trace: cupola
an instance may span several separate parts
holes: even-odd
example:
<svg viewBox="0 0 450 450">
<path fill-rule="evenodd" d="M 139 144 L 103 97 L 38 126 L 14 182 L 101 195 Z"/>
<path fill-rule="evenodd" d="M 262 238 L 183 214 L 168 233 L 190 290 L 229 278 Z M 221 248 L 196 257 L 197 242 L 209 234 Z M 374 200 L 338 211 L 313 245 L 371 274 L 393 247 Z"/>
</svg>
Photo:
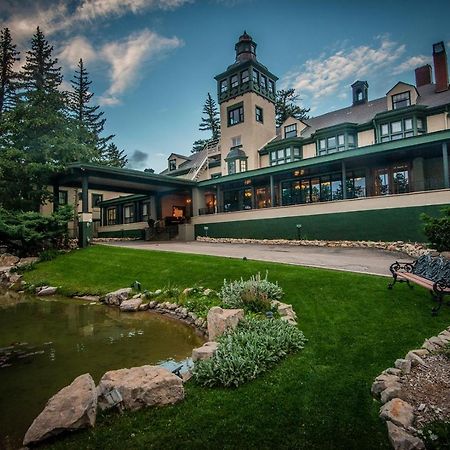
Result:
<svg viewBox="0 0 450 450">
<path fill-rule="evenodd" d="M 369 85 L 368 85 L 367 81 L 363 81 L 357 80 L 351 85 L 352 89 L 353 102 L 353 106 L 366 103 L 368 102 L 368 89 Z"/>
<path fill-rule="evenodd" d="M 251 36 L 245 32 L 239 37 L 239 41 L 235 44 L 236 56 L 236 62 L 241 63 L 250 60 L 256 60 L 256 48 L 257 44 L 253 41 Z"/>
</svg>

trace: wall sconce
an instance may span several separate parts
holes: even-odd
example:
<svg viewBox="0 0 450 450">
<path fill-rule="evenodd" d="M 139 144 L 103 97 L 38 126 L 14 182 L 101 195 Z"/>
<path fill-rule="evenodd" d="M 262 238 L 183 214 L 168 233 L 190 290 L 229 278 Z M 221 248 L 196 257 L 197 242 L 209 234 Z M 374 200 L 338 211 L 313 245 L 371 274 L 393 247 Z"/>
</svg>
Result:
<svg viewBox="0 0 450 450">
<path fill-rule="evenodd" d="M 205 236 L 206 237 L 208 237 L 208 231 L 209 227 L 208 226 L 204 226 Z"/>
<path fill-rule="evenodd" d="M 297 224 L 296 226 L 297 230 L 297 235 L 299 241 L 301 238 L 301 232 L 302 226 L 301 224 Z"/>
<path fill-rule="evenodd" d="M 191 199 L 187 199 L 186 202 L 188 204 L 189 204 L 193 201 Z"/>
</svg>

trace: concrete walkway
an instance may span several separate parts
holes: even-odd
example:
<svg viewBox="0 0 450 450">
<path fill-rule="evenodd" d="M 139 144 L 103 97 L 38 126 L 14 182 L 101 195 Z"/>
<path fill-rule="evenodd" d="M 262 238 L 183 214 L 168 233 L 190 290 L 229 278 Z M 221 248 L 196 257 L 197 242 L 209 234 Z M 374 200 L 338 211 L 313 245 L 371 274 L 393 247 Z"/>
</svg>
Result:
<svg viewBox="0 0 450 450">
<path fill-rule="evenodd" d="M 123 247 L 136 249 L 208 255 L 236 258 L 240 259 L 244 257 L 250 260 L 258 260 L 338 270 L 380 275 L 390 275 L 389 266 L 396 260 L 413 260 L 405 254 L 373 249 L 351 248 L 334 248 L 279 245 L 241 244 L 207 243 L 203 242 L 179 242 L 175 241 L 165 242 L 125 241 L 116 241 L 104 245 Z"/>
</svg>

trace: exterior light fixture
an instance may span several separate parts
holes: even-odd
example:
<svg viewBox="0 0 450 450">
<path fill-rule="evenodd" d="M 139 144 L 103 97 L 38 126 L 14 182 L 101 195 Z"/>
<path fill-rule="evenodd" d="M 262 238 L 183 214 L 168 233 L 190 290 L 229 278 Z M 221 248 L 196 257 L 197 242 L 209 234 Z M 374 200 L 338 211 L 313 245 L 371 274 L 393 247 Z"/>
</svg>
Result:
<svg viewBox="0 0 450 450">
<path fill-rule="evenodd" d="M 301 232 L 302 226 L 301 224 L 297 224 L 296 226 L 297 230 L 297 235 L 299 241 L 301 238 Z"/>
<path fill-rule="evenodd" d="M 208 237 L 208 231 L 209 227 L 208 226 L 204 226 L 205 236 Z"/>
</svg>

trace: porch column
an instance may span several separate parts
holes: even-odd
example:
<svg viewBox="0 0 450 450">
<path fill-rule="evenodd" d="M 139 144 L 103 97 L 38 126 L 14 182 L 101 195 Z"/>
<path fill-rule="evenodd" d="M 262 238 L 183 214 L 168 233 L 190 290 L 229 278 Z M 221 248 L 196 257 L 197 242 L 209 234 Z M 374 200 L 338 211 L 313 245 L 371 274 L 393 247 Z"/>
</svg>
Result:
<svg viewBox="0 0 450 450">
<path fill-rule="evenodd" d="M 56 212 L 59 208 L 59 183 L 57 182 L 56 181 L 53 185 L 53 212 Z"/>
<path fill-rule="evenodd" d="M 425 189 L 424 165 L 424 158 L 422 157 L 418 157 L 413 159 L 412 173 L 413 175 L 413 191 L 424 191 Z"/>
<path fill-rule="evenodd" d="M 222 192 L 220 186 L 217 186 L 216 191 L 216 213 L 223 212 L 223 199 Z"/>
<path fill-rule="evenodd" d="M 342 177 L 342 185 L 343 195 L 343 199 L 347 199 L 347 191 L 346 186 L 347 188 L 346 181 L 346 168 L 345 161 L 342 161 L 341 165 Z"/>
<path fill-rule="evenodd" d="M 92 235 L 92 213 L 89 213 L 88 194 L 88 179 L 87 175 L 83 175 L 82 180 L 82 212 L 78 216 L 78 225 L 79 229 L 78 238 L 80 247 L 84 248 L 88 246 Z"/>
<path fill-rule="evenodd" d="M 161 220 L 162 218 L 162 209 L 161 202 L 162 196 L 158 193 L 154 195 L 155 200 L 156 216 L 156 220 Z"/>
<path fill-rule="evenodd" d="M 191 198 L 192 216 L 197 216 L 199 215 L 199 211 L 200 209 L 204 209 L 206 208 L 206 204 L 204 192 L 202 191 L 198 188 L 193 188 L 191 192 Z"/>
<path fill-rule="evenodd" d="M 274 179 L 273 175 L 270 175 L 270 191 L 271 207 L 275 207 L 276 206 L 275 201 L 275 190 Z"/>
<path fill-rule="evenodd" d="M 82 179 L 82 213 L 87 213 L 89 212 L 89 208 L 88 199 L 89 199 L 88 192 L 88 187 L 89 185 L 87 176 L 83 176 Z"/>
<path fill-rule="evenodd" d="M 446 141 L 442 145 L 443 166 L 444 178 L 444 187 L 446 188 L 450 188 L 449 170 L 448 151 L 448 146 Z"/>
</svg>

